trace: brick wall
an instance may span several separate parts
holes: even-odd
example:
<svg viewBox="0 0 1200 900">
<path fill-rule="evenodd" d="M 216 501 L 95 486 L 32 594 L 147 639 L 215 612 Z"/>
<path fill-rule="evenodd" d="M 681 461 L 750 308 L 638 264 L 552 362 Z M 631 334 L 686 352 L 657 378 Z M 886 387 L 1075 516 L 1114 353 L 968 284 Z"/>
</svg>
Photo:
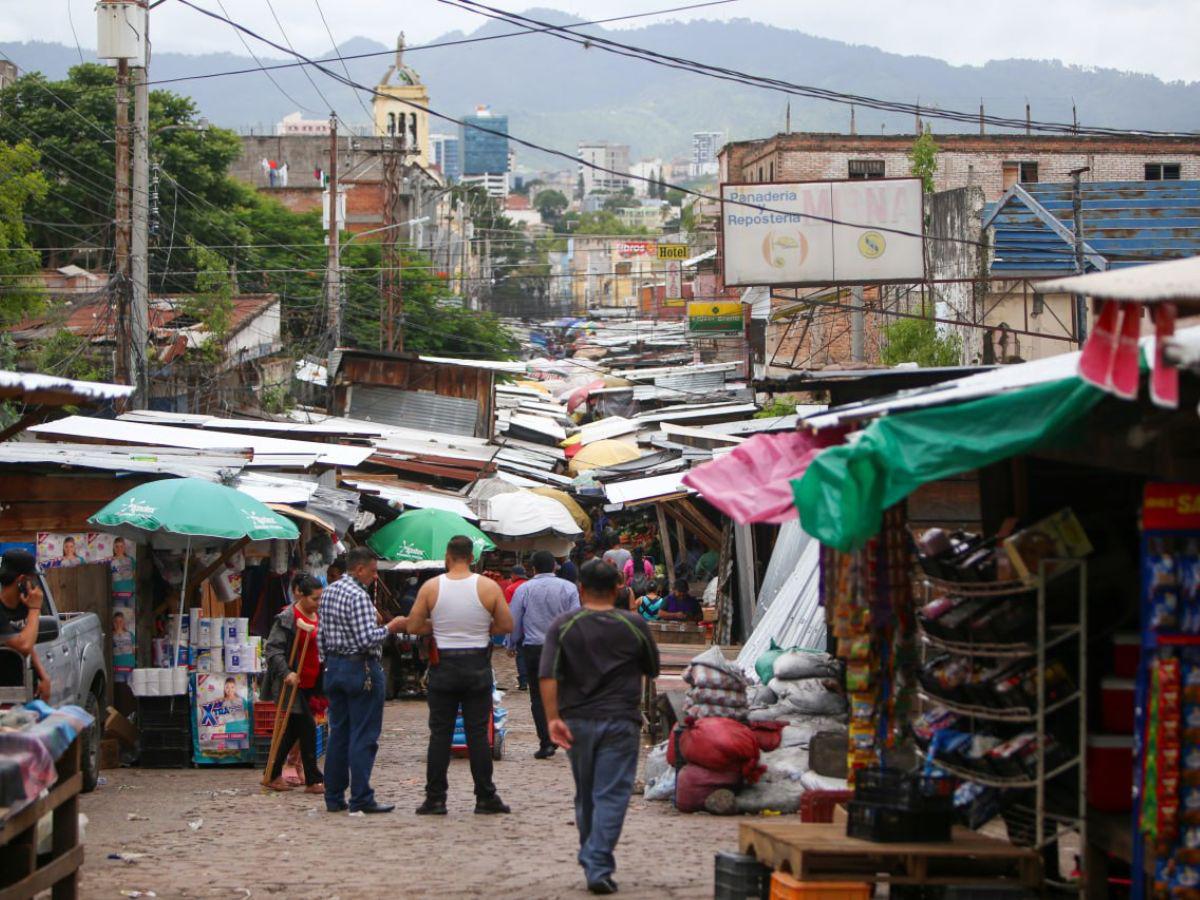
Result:
<svg viewBox="0 0 1200 900">
<path fill-rule="evenodd" d="M 934 185 L 939 191 L 971 186 L 982 188 L 988 201 L 997 199 L 1004 191 L 1004 162 L 1036 162 L 1038 182 L 1066 182 L 1072 169 L 1090 166 L 1084 181 L 1143 181 L 1146 163 L 1178 163 L 1184 180 L 1200 180 L 1200 141 L 1189 139 L 1145 139 L 997 134 L 993 135 L 934 135 L 941 148 Z M 791 181 L 847 179 L 850 160 L 883 160 L 886 177 L 904 177 L 910 173 L 906 154 L 914 139 L 912 135 L 869 136 L 789 134 L 764 140 L 729 144 L 722 150 L 723 173 L 728 181 Z"/>
</svg>

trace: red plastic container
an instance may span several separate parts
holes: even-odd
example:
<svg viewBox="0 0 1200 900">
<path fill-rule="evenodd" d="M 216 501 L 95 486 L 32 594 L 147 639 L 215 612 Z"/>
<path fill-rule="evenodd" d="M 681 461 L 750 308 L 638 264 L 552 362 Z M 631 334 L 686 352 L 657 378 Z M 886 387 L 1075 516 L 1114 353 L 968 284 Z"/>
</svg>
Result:
<svg viewBox="0 0 1200 900">
<path fill-rule="evenodd" d="M 1105 733 L 1120 735 L 1130 735 L 1134 732 L 1135 680 L 1127 678 L 1105 677 L 1101 682 L 1102 707 L 1101 712 L 1102 727 Z"/>
<path fill-rule="evenodd" d="M 1116 634 L 1114 638 L 1113 657 L 1113 677 L 1131 679 L 1136 678 L 1137 669 L 1140 658 L 1140 636 L 1135 632 L 1122 632 Z"/>
<path fill-rule="evenodd" d="M 833 823 L 833 811 L 838 804 L 843 805 L 854 799 L 854 790 L 816 790 L 806 792 L 801 796 L 798 812 L 802 823 Z"/>
<path fill-rule="evenodd" d="M 254 735 L 272 737 L 275 722 L 276 710 L 276 704 L 272 702 L 259 701 L 254 704 Z"/>
<path fill-rule="evenodd" d="M 1087 763 L 1088 801 L 1091 806 L 1103 812 L 1114 813 L 1128 813 L 1132 807 L 1133 737 L 1125 735 L 1098 734 L 1089 736 L 1087 742 Z"/>
</svg>

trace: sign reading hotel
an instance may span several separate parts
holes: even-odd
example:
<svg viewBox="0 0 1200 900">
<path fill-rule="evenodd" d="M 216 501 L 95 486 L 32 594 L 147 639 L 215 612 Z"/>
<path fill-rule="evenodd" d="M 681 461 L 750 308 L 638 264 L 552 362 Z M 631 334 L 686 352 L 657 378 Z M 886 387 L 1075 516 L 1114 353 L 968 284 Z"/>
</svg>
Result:
<svg viewBox="0 0 1200 900">
<path fill-rule="evenodd" d="M 660 260 L 684 260 L 688 258 L 689 252 L 688 244 L 678 243 L 657 243 L 657 258 Z"/>
<path fill-rule="evenodd" d="M 722 185 L 722 217 L 725 284 L 730 286 L 859 284 L 924 280 L 922 184 L 919 179 L 878 179 L 829 182 L 730 184 Z"/>
</svg>

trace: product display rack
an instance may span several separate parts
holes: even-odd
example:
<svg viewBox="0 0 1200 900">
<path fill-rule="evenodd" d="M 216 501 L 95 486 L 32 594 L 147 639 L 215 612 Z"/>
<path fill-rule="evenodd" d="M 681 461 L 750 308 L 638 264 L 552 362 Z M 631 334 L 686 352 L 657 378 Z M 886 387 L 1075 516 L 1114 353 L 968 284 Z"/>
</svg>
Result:
<svg viewBox="0 0 1200 900">
<path fill-rule="evenodd" d="M 996 708 L 948 700 L 924 689 L 919 694 L 925 702 L 935 703 L 969 720 L 974 731 L 974 721 L 1034 725 L 1036 730 L 1036 769 L 1031 777 L 1007 776 L 983 772 L 933 759 L 933 764 L 961 779 L 1004 790 L 1033 790 L 1033 808 L 1018 803 L 1005 808 L 1006 820 L 1027 822 L 1034 849 L 1042 850 L 1058 844 L 1062 831 L 1078 833 L 1080 846 L 1087 846 L 1086 756 L 1087 714 L 1087 640 L 1087 563 L 1077 559 L 1046 559 L 1040 564 L 1038 577 L 1030 582 L 986 583 L 959 583 L 924 577 L 927 600 L 937 593 L 969 598 L 1012 596 L 1036 594 L 1036 640 L 1032 642 L 991 643 L 947 640 L 922 631 L 922 642 L 929 648 L 971 659 L 1036 658 L 1036 702 L 1034 707 Z M 1077 650 L 1076 689 L 1047 703 L 1046 665 L 1050 651 L 1075 639 Z M 1048 764 L 1046 753 L 1047 720 L 1073 704 L 1078 706 L 1078 731 L 1072 745 L 1066 747 L 1069 760 Z M 1070 577 L 1076 581 L 1077 618 L 1074 624 L 1049 624 L 1047 595 L 1050 585 Z M 1077 771 L 1076 809 L 1073 815 L 1047 811 L 1047 782 Z M 1077 889 L 1082 897 L 1087 882 L 1081 861 L 1078 881 L 1068 884 L 1046 881 L 1054 886 Z M 1066 744 L 1061 735 L 1053 736 Z"/>
</svg>

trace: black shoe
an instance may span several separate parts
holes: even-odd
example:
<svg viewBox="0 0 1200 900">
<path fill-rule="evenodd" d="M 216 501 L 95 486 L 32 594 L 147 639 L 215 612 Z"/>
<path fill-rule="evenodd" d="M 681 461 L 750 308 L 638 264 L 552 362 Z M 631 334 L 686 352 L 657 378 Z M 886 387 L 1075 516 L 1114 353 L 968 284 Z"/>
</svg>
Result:
<svg viewBox="0 0 1200 900">
<path fill-rule="evenodd" d="M 422 805 L 415 810 L 416 815 L 436 815 L 443 816 L 447 815 L 447 809 L 445 801 L 426 799 Z"/>
<path fill-rule="evenodd" d="M 511 812 L 510 806 L 506 805 L 497 795 L 485 800 L 477 800 L 474 812 L 481 815 L 502 814 L 507 814 Z"/>
<path fill-rule="evenodd" d="M 394 812 L 395 804 L 383 804 L 376 802 L 371 803 L 354 812 L 361 812 L 365 814 L 381 814 Z"/>
<path fill-rule="evenodd" d="M 550 746 L 542 747 L 534 753 L 534 758 L 539 759 L 547 759 L 555 755 L 557 747 L 553 745 Z"/>
<path fill-rule="evenodd" d="M 332 804 L 327 801 L 326 806 L 327 811 L 332 813 L 343 812 L 347 811 L 349 807 L 345 802 L 341 802 L 334 804 Z"/>
<path fill-rule="evenodd" d="M 520 683 L 516 689 L 521 692 L 526 692 L 529 690 L 528 685 L 524 683 Z"/>
<path fill-rule="evenodd" d="M 618 886 L 611 876 L 607 876 L 599 880 L 588 884 L 587 889 L 590 893 L 598 895 L 610 895 L 618 892 Z"/>
</svg>

